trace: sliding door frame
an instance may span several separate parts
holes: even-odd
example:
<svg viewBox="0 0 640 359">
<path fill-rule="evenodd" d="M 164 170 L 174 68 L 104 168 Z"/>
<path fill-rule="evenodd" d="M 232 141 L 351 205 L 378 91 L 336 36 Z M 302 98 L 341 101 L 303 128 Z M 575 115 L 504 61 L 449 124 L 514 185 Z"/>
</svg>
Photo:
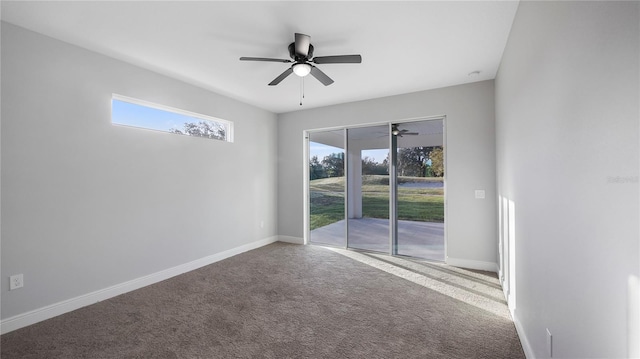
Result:
<svg viewBox="0 0 640 359">
<path fill-rule="evenodd" d="M 389 224 L 389 255 L 398 255 L 398 233 L 397 200 L 398 191 L 397 182 L 397 137 L 391 134 L 393 124 L 412 122 L 438 120 L 443 120 L 443 162 L 445 170 L 443 178 L 444 198 L 444 263 L 448 258 L 447 232 L 448 223 L 447 176 L 448 172 L 447 159 L 447 115 L 438 115 L 389 121 L 311 129 L 303 131 L 303 179 L 304 183 L 303 190 L 303 237 L 305 246 L 311 244 L 310 239 L 310 190 L 309 186 L 310 178 L 309 174 L 310 134 L 318 132 L 343 130 L 345 186 L 344 190 L 345 206 L 344 210 L 345 216 L 344 246 L 338 246 L 341 248 L 366 252 L 367 250 L 349 247 L 348 242 L 348 219 L 349 177 L 347 171 L 349 165 L 348 146 L 348 130 L 367 127 L 388 125 L 389 138 L 389 176 L 390 180 L 389 187 L 389 199 L 390 203 Z"/>
<path fill-rule="evenodd" d="M 392 134 L 393 123 L 390 122 L 388 131 L 389 133 L 389 170 L 388 168 L 389 176 L 389 209 L 390 233 L 389 237 L 390 243 L 390 255 L 398 255 L 398 237 L 398 206 L 397 195 L 398 191 L 397 180 L 397 136 Z"/>
</svg>

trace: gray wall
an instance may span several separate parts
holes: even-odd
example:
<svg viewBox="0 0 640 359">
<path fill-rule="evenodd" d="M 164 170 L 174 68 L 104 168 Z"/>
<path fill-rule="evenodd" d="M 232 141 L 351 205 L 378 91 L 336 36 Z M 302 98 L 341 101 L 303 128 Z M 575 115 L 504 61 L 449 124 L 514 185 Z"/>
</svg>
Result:
<svg viewBox="0 0 640 359">
<path fill-rule="evenodd" d="M 627 284 L 630 277 L 639 275 L 638 218 L 639 90 L 638 3 L 586 2 L 526 2 L 520 4 L 496 80 L 496 108 L 498 187 L 499 194 L 515 203 L 515 253 L 516 285 L 515 319 L 524 343 L 532 356 L 547 358 L 546 327 L 553 334 L 553 358 L 618 358 L 627 357 L 628 323 L 631 317 L 627 310 L 629 294 Z"/>
<path fill-rule="evenodd" d="M 494 81 L 485 81 L 470 84 L 376 99 L 288 113 L 279 115 L 278 172 L 279 182 L 278 231 L 280 235 L 303 238 L 303 131 L 311 129 L 399 120 L 418 117 L 446 115 L 447 195 L 448 210 L 446 220 L 449 257 L 469 261 L 492 263 L 497 262 L 496 247 L 495 141 L 494 132 Z M 486 189 L 486 199 L 477 201 L 474 197 L 474 189 Z"/>
<path fill-rule="evenodd" d="M 276 235 L 277 178 L 276 115 L 128 64 L 7 24 L 2 22 L 2 121 L 1 125 L 2 185 L 2 279 L 1 286 L 2 318 L 9 317 Z M 132 128 L 113 126 L 110 122 L 110 101 L 112 92 L 235 122 L 235 144 Z M 8 292 L 8 275 L 24 273 L 25 288 Z"/>
</svg>

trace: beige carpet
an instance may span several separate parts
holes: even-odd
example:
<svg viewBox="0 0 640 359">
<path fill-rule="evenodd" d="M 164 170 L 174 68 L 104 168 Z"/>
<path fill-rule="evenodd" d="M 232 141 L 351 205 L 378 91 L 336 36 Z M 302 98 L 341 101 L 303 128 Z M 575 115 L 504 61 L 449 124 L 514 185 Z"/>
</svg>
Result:
<svg viewBox="0 0 640 359">
<path fill-rule="evenodd" d="M 320 247 L 275 243 L 164 281 L 1 336 L 1 359 L 18 358 L 492 358 L 525 358 L 521 346 L 494 274 L 469 271 L 438 264 Z"/>
</svg>

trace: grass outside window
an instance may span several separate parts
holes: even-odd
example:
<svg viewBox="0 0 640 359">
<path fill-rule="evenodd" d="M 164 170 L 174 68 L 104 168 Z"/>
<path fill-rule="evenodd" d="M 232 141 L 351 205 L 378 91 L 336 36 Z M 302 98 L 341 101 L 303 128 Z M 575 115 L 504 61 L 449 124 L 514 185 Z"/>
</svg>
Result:
<svg viewBox="0 0 640 359">
<path fill-rule="evenodd" d="M 427 187 L 404 187 L 400 185 L 407 183 L 432 182 L 442 182 L 443 178 L 433 177 L 398 177 L 398 220 L 405 220 L 427 222 L 444 222 L 444 187 L 431 188 Z M 309 184 L 310 204 L 310 230 L 316 229 L 344 219 L 344 199 L 345 177 L 340 177 L 311 180 Z M 363 177 L 362 184 L 362 195 L 363 217 L 389 219 L 389 176 L 368 175 Z"/>
</svg>

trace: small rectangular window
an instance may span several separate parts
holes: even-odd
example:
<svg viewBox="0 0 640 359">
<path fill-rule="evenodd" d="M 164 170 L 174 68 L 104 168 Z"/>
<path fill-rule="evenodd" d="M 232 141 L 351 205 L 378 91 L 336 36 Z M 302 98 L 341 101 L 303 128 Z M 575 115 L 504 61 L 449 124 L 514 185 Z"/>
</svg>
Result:
<svg viewBox="0 0 640 359">
<path fill-rule="evenodd" d="M 113 94 L 112 99 L 112 124 L 137 127 L 179 134 L 220 140 L 229 142 L 233 142 L 233 123 L 229 121 L 157 104 Z"/>
</svg>

